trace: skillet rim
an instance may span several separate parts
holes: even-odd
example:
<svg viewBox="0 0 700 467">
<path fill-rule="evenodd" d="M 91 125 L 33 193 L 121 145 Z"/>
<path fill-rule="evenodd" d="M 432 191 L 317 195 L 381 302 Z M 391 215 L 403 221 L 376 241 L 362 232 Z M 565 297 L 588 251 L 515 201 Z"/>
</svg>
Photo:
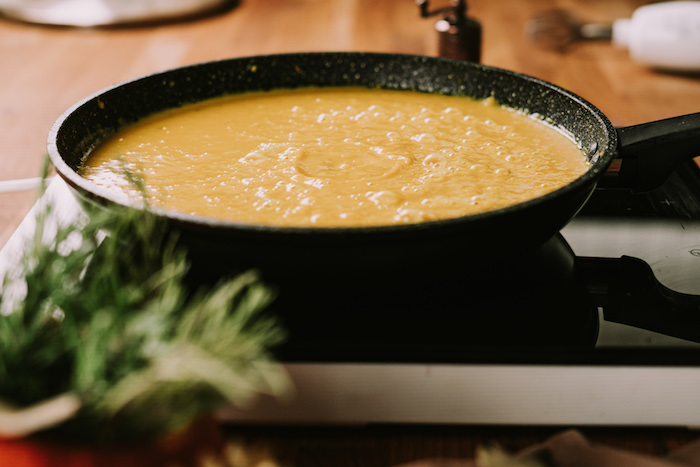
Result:
<svg viewBox="0 0 700 467">
<path fill-rule="evenodd" d="M 446 63 L 493 73 L 562 95 L 572 106 L 592 115 L 608 138 L 604 147 L 598 146 L 591 151 L 581 148 L 590 163 L 589 169 L 579 177 L 565 186 L 544 195 L 513 205 L 480 213 L 451 218 L 414 223 L 351 227 L 301 227 L 255 224 L 223 220 L 158 208 L 148 207 L 153 213 L 190 230 L 224 233 L 234 231 L 243 233 L 293 236 L 304 235 L 342 237 L 353 236 L 410 234 L 484 223 L 538 207 L 568 194 L 588 190 L 592 193 L 599 177 L 603 174 L 618 152 L 618 141 L 616 129 L 602 111 L 585 99 L 569 90 L 539 78 L 510 70 L 482 64 L 432 56 L 397 53 L 367 52 L 291 52 L 230 58 L 201 62 L 158 71 L 122 81 L 99 90 L 78 101 L 61 114 L 51 127 L 48 134 L 47 145 L 49 157 L 58 175 L 82 197 L 106 206 L 112 204 L 132 208 L 142 208 L 144 203 L 138 201 L 126 202 L 112 195 L 109 191 L 96 186 L 81 176 L 67 163 L 58 147 L 57 143 L 64 126 L 77 111 L 113 91 L 134 86 L 175 73 L 184 74 L 193 71 L 230 64 L 252 62 L 256 60 L 287 60 L 296 57 L 332 60 L 345 59 L 355 59 L 359 62 L 364 58 L 391 60 L 401 59 L 418 63 Z M 571 215 L 572 218 L 585 203 L 584 200 Z M 549 115 L 542 115 L 542 121 L 548 123 Z M 523 108 L 527 115 L 536 115 L 528 109 Z M 578 145 L 577 134 L 572 133 Z M 91 148 L 82 157 L 87 157 Z M 151 114 L 145 114 L 140 118 L 144 118 Z"/>
</svg>

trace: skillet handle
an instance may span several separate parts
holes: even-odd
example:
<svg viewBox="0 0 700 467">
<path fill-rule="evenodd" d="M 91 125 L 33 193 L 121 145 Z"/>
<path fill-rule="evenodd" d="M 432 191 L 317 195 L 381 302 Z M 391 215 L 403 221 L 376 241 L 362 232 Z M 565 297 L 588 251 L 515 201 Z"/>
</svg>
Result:
<svg viewBox="0 0 700 467">
<path fill-rule="evenodd" d="M 618 157 L 622 160 L 619 172 L 619 179 L 614 185 L 619 188 L 627 188 L 637 192 L 650 191 L 659 187 L 680 164 L 689 159 L 700 155 L 700 112 L 657 121 L 616 129 L 619 142 L 618 147 Z"/>
<path fill-rule="evenodd" d="M 651 267 L 645 261 L 633 257 L 623 256 L 619 258 L 576 257 L 576 270 L 588 289 L 593 305 L 603 308 L 604 318 L 608 321 L 624 324 L 695 342 L 700 342 L 700 296 L 682 293 L 669 289 L 657 280 Z"/>
</svg>

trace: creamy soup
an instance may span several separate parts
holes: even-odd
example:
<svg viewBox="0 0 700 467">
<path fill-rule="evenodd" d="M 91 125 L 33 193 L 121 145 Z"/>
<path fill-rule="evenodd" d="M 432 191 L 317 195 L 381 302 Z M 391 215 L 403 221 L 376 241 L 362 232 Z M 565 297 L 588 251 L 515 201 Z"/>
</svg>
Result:
<svg viewBox="0 0 700 467">
<path fill-rule="evenodd" d="M 141 196 L 124 175 L 129 172 L 143 179 L 150 205 L 193 215 L 257 224 L 310 227 L 369 226 L 412 223 L 470 215 L 518 203 L 546 194 L 573 181 L 588 169 L 588 163 L 578 146 L 562 132 L 522 112 L 503 108 L 492 99 L 482 100 L 417 92 L 343 87 L 339 88 L 310 88 L 244 94 L 215 99 L 158 114 L 126 128 L 95 149 L 85 162 L 81 174 L 98 185 L 130 197 Z"/>
</svg>

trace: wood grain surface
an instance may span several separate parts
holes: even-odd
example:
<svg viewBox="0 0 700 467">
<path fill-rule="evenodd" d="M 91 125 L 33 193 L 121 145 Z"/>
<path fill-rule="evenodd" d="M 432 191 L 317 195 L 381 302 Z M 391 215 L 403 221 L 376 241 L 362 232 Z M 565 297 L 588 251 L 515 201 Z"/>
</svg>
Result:
<svg viewBox="0 0 700 467">
<path fill-rule="evenodd" d="M 144 26 L 83 29 L 39 26 L 0 18 L 0 181 L 38 176 L 45 155 L 47 134 L 53 122 L 71 105 L 109 85 L 145 74 L 187 64 L 226 58 L 271 53 L 309 51 L 372 51 L 435 55 L 437 49 L 436 18 L 420 19 L 414 0 L 243 0 L 234 8 L 215 15 L 176 23 Z M 483 24 L 482 63 L 537 76 L 571 90 L 600 108 L 618 127 L 700 111 L 700 77 L 662 73 L 631 61 L 626 51 L 605 42 L 578 43 L 564 53 L 542 50 L 525 38 L 525 24 L 534 13 L 555 7 L 568 9 L 587 20 L 605 22 L 630 15 L 635 8 L 648 2 L 637 0 L 469 0 L 470 14 Z M 470 457 L 477 445 L 496 439 L 514 449 L 541 440 L 560 428 L 496 427 L 378 427 L 359 429 L 234 429 L 232 433 L 249 445 L 269 446 L 288 464 L 308 466 L 387 466 L 431 456 Z M 598 440 L 659 454 L 693 438 L 695 434 L 679 429 L 589 429 L 588 433 Z M 29 209 L 36 195 L 31 191 L 0 193 L 0 247 L 4 244 Z M 447 5 L 447 0 L 434 0 L 434 7 Z"/>
</svg>

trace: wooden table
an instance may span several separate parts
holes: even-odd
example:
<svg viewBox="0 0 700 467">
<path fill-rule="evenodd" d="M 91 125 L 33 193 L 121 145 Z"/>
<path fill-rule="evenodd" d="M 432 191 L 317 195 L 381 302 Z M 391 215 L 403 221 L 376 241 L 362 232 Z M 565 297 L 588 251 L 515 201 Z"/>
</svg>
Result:
<svg viewBox="0 0 700 467">
<path fill-rule="evenodd" d="M 435 19 L 420 19 L 414 0 L 243 0 L 236 8 L 211 16 L 187 22 L 127 28 L 79 29 L 33 25 L 0 19 L 0 180 L 36 177 L 44 160 L 47 132 L 59 115 L 78 100 L 109 85 L 144 74 L 191 63 L 248 55 L 303 51 L 373 51 L 436 55 Z M 470 14 L 481 21 L 484 27 L 482 62 L 539 77 L 569 89 L 598 106 L 618 126 L 630 125 L 700 110 L 700 80 L 697 76 L 662 74 L 630 61 L 627 52 L 603 42 L 579 44 L 563 54 L 540 49 L 524 38 L 524 26 L 533 13 L 555 7 L 567 8 L 587 19 L 606 22 L 629 15 L 643 0 L 523 0 L 507 2 L 470 0 Z M 388 465 L 433 455 L 471 456 L 477 443 L 496 438 L 513 449 L 542 439 L 560 428 L 468 427 L 377 427 L 369 429 L 252 429 L 236 432 L 248 442 L 270 444 L 283 454 L 283 459 L 303 465 Z M 677 444 L 692 439 L 693 434 L 678 429 L 588 429 L 587 434 L 620 446 L 660 453 Z M 4 244 L 33 203 L 35 194 L 31 191 L 0 194 L 0 247 Z M 448 1 L 435 0 L 435 6 L 444 6 Z"/>
</svg>

